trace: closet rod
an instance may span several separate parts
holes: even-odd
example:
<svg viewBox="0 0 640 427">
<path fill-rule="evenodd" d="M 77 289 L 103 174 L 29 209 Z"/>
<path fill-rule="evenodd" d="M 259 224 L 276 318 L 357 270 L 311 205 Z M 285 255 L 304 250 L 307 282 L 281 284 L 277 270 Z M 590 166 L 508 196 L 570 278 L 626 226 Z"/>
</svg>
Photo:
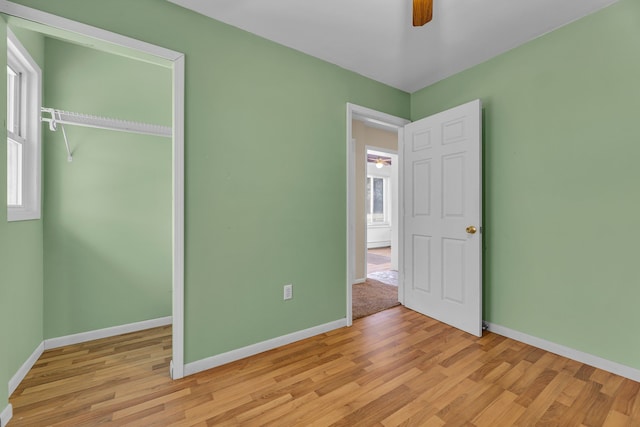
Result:
<svg viewBox="0 0 640 427">
<path fill-rule="evenodd" d="M 77 113 L 42 107 L 41 111 L 43 114 L 41 120 L 49 123 L 50 130 L 55 131 L 57 124 L 65 125 L 64 124 L 112 130 L 135 133 L 146 134 L 165 137 L 172 137 L 172 127 L 136 122 Z M 45 117 L 44 114 L 49 114 L 50 117 Z"/>
</svg>

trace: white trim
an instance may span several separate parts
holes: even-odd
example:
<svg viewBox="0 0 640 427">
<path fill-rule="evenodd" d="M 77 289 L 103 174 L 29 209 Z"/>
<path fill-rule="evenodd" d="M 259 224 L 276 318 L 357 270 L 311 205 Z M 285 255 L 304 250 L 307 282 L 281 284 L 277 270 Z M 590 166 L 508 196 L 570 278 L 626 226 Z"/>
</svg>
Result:
<svg viewBox="0 0 640 427">
<path fill-rule="evenodd" d="M 11 404 L 8 404 L 2 412 L 0 412 L 0 427 L 5 427 L 11 419 L 13 415 L 12 406 Z"/>
<path fill-rule="evenodd" d="M 357 284 L 364 283 L 366 280 L 366 276 L 365 278 L 361 278 L 355 279 L 353 280 L 353 284 Z"/>
<path fill-rule="evenodd" d="M 388 240 L 384 241 L 367 242 L 367 250 L 364 251 L 368 253 L 368 249 L 372 249 L 390 247 L 391 245 L 391 240 Z M 378 227 L 381 228 L 392 228 L 388 225 L 385 227 Z M 378 228 L 376 227 L 369 227 L 372 228 Z"/>
<path fill-rule="evenodd" d="M 46 350 L 81 343 L 124 334 L 172 324 L 172 316 L 159 318 L 106 328 L 80 333 L 54 338 L 43 340 L 44 350 Z"/>
<path fill-rule="evenodd" d="M 42 354 L 44 350 L 44 342 L 41 342 L 29 357 L 22 365 L 9 381 L 8 384 L 8 394 L 10 397 L 37 361 Z"/>
<path fill-rule="evenodd" d="M 346 314 L 347 326 L 351 326 L 353 321 L 352 306 L 352 284 L 355 278 L 356 255 L 355 228 L 356 224 L 355 217 L 356 208 L 355 197 L 355 152 L 356 142 L 352 135 L 352 129 L 351 110 L 349 104 L 347 104 L 347 145 L 346 149 L 347 173 L 347 197 L 346 204 L 347 228 L 346 251 L 347 258 L 346 279 Z"/>
<path fill-rule="evenodd" d="M 398 129 L 398 165 L 397 172 L 398 182 L 397 186 L 398 214 L 397 223 L 398 245 L 398 297 L 400 304 L 405 305 L 404 288 L 404 233 L 404 175 L 403 162 L 400 161 L 400 153 L 404 153 L 404 127 Z"/>
<path fill-rule="evenodd" d="M 173 201 L 172 235 L 173 239 L 173 281 L 172 286 L 173 328 L 172 353 L 173 360 L 172 378 L 176 379 L 181 378 L 184 367 L 184 210 L 184 106 L 185 70 L 184 54 L 145 42 L 34 9 L 4 0 L 0 0 L 0 12 L 41 24 L 83 35 L 159 57 L 166 60 L 172 61 L 173 78 L 172 82 L 173 92 Z"/>
<path fill-rule="evenodd" d="M 499 325 L 487 322 L 489 331 L 536 347 L 567 358 L 622 376 L 640 383 L 640 370 L 587 353 L 530 335 Z"/>
<path fill-rule="evenodd" d="M 350 119 L 356 117 L 360 119 L 364 119 L 368 118 L 384 122 L 396 127 L 399 129 L 412 121 L 375 110 L 352 103 L 347 103 L 347 107 Z"/>
<path fill-rule="evenodd" d="M 173 235 L 173 298 L 172 302 L 173 324 L 172 332 L 173 336 L 171 373 L 172 380 L 184 377 L 184 190 L 184 102 L 185 64 L 184 55 L 175 59 L 173 67 L 173 133 L 173 227 L 172 231 Z"/>
<path fill-rule="evenodd" d="M 347 153 L 346 157 L 347 161 L 347 198 L 346 202 L 347 210 L 347 229 L 346 244 L 347 252 L 346 303 L 346 316 L 347 326 L 352 326 L 352 284 L 355 277 L 355 250 L 356 246 L 355 237 L 355 226 L 356 222 L 355 201 L 356 194 L 355 189 L 355 141 L 352 134 L 352 121 L 355 116 L 362 120 L 367 118 L 383 122 L 398 127 L 398 153 L 400 153 L 400 138 L 402 134 L 403 126 L 411 122 L 405 119 L 364 107 L 350 103 L 346 103 L 346 147 Z M 402 260 L 401 255 L 402 255 L 401 248 L 399 248 L 399 260 Z M 402 193 L 401 181 L 399 187 L 398 193 Z M 402 278 L 401 266 L 399 264 L 399 272 Z M 402 235 L 402 229 L 399 229 L 399 234 Z M 398 203 L 402 203 L 401 198 Z M 399 292 L 401 290 L 399 282 Z"/>
<path fill-rule="evenodd" d="M 210 369 L 251 356 L 276 348 L 330 331 L 347 326 L 347 319 L 342 319 L 282 336 L 217 355 L 186 364 L 185 367 L 185 375 L 190 375 Z"/>
</svg>

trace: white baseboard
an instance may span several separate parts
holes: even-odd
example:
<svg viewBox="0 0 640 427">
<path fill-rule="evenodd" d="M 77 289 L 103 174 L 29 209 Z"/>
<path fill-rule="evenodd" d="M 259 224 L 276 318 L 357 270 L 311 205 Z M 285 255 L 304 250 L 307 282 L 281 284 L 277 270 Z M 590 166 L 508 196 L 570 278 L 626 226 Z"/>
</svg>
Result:
<svg viewBox="0 0 640 427">
<path fill-rule="evenodd" d="M 28 373 L 33 366 L 37 361 L 42 354 L 44 350 L 44 342 L 41 342 L 33 352 L 23 364 L 9 381 L 8 386 L 8 395 L 11 396 L 18 386 Z"/>
<path fill-rule="evenodd" d="M 367 245 L 367 249 L 372 249 L 390 247 L 391 245 L 391 241 L 378 241 L 374 242 L 368 242 Z"/>
<path fill-rule="evenodd" d="M 143 321 L 117 326 L 60 337 L 48 339 L 44 340 L 44 349 L 46 350 L 85 342 L 143 330 L 172 324 L 172 315 L 165 317 Z"/>
<path fill-rule="evenodd" d="M 360 278 L 355 280 L 354 280 L 353 284 L 357 284 L 364 283 L 366 280 L 366 278 Z"/>
<path fill-rule="evenodd" d="M 487 322 L 488 330 L 492 332 L 542 349 L 603 370 L 622 376 L 635 381 L 640 382 L 640 370 L 627 366 L 587 353 L 555 343 L 498 325 Z"/>
<path fill-rule="evenodd" d="M 0 427 L 4 427 L 6 426 L 13 415 L 12 409 L 12 405 L 8 404 L 2 412 L 0 412 Z"/>
<path fill-rule="evenodd" d="M 317 335 L 343 327 L 347 326 L 346 318 L 335 321 L 268 340 L 241 348 L 186 364 L 184 370 L 185 376 L 193 374 L 210 369 L 260 353 Z"/>
</svg>

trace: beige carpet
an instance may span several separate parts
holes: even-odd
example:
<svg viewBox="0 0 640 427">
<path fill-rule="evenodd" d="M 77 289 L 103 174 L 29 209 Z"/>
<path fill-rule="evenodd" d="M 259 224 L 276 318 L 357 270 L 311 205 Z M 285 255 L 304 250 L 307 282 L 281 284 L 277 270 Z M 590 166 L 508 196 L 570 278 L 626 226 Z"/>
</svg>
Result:
<svg viewBox="0 0 640 427">
<path fill-rule="evenodd" d="M 354 284 L 352 288 L 352 293 L 353 319 L 361 318 L 380 311 L 399 305 L 398 298 L 398 289 L 396 286 L 388 285 L 379 281 L 367 278 L 364 283 Z"/>
</svg>

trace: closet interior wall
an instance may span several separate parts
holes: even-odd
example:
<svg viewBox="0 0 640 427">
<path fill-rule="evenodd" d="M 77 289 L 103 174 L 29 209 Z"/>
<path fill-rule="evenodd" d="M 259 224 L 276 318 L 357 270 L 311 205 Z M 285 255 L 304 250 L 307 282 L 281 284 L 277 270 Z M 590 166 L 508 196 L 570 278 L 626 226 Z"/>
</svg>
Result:
<svg viewBox="0 0 640 427">
<path fill-rule="evenodd" d="M 51 132 L 46 125 L 43 129 L 43 152 L 44 284 L 44 339 L 53 338 L 171 315 L 171 138 L 73 126 L 65 126 L 74 162 L 69 163 L 62 132 Z M 171 125 L 171 69 L 49 38 L 45 38 L 44 105 L 52 108 L 167 126 Z"/>
</svg>

